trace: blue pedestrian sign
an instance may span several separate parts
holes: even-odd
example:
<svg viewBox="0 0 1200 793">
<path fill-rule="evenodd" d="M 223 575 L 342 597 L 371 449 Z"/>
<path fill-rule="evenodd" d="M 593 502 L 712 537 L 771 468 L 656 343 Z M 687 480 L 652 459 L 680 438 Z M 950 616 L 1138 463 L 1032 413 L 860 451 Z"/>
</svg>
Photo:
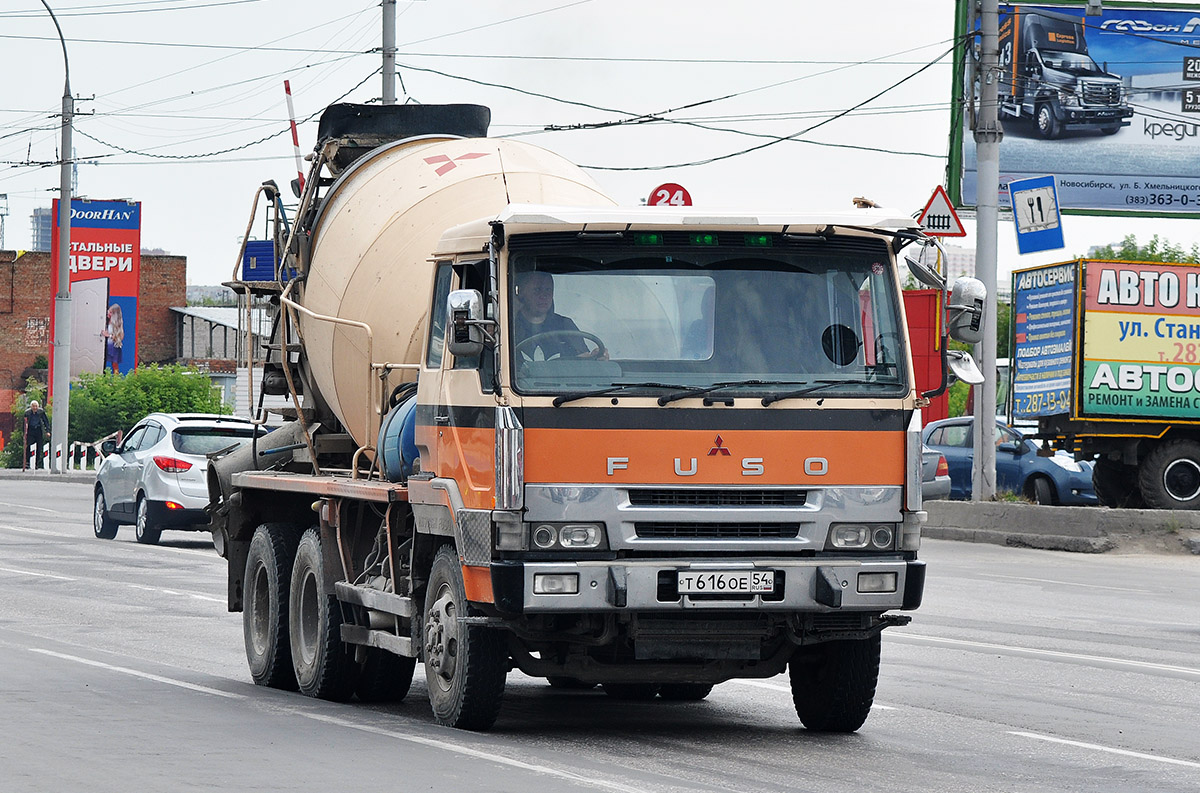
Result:
<svg viewBox="0 0 1200 793">
<path fill-rule="evenodd" d="M 1059 210 L 1055 177 L 1049 175 L 1009 182 L 1009 192 L 1017 235 L 1019 254 L 1025 254 L 1063 248 L 1064 243 Z"/>
</svg>

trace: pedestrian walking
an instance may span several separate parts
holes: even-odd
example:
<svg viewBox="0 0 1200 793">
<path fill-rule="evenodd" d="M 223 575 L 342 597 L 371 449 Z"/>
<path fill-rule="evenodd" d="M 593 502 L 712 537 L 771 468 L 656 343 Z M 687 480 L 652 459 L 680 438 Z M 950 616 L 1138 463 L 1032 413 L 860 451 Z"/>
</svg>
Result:
<svg viewBox="0 0 1200 793">
<path fill-rule="evenodd" d="M 32 400 L 24 418 L 24 437 L 25 449 L 22 454 L 22 470 L 26 469 L 28 458 L 27 452 L 30 445 L 35 446 L 34 465 L 35 470 L 41 455 L 44 434 L 49 432 L 50 426 L 48 418 L 37 400 Z"/>
</svg>

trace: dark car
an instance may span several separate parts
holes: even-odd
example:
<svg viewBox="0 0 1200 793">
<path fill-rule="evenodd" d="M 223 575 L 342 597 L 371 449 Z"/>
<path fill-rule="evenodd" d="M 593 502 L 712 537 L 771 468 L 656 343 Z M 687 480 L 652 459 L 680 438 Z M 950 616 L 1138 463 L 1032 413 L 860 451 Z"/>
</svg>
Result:
<svg viewBox="0 0 1200 793">
<path fill-rule="evenodd" d="M 1014 492 L 1040 504 L 1093 505 L 1098 502 L 1092 484 L 1092 462 L 1076 462 L 1070 454 L 1059 451 L 1050 457 L 1038 456 L 1038 447 L 1019 432 L 998 422 L 995 429 L 997 490 Z M 922 431 L 925 445 L 944 455 L 950 470 L 951 486 L 950 497 L 954 499 L 970 499 L 972 490 L 972 471 L 974 452 L 973 417 L 963 417 L 932 422 Z"/>
</svg>

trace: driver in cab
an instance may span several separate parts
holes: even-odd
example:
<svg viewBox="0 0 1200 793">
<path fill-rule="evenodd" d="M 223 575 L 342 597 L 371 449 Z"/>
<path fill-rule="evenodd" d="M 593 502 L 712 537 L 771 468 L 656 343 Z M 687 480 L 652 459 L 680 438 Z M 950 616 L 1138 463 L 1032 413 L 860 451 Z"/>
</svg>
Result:
<svg viewBox="0 0 1200 793">
<path fill-rule="evenodd" d="M 573 320 L 554 311 L 554 280 L 549 273 L 541 271 L 531 271 L 518 274 L 516 278 L 516 298 L 517 310 L 513 325 L 518 351 L 527 358 L 547 360 L 557 357 L 577 357 L 582 358 L 607 357 L 602 348 L 589 351 L 585 339 L 587 335 L 581 332 Z"/>
</svg>

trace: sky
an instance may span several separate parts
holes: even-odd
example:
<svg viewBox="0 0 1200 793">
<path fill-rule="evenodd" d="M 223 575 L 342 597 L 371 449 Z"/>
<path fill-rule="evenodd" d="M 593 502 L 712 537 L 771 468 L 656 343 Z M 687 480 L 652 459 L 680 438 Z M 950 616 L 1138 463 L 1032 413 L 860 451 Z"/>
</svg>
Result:
<svg viewBox="0 0 1200 793">
<path fill-rule="evenodd" d="M 949 0 L 856 0 L 854 4 L 759 0 L 738 4 L 705 0 L 527 0 L 399 0 L 397 5 L 398 101 L 483 104 L 492 108 L 492 136 L 514 136 L 557 152 L 582 166 L 621 204 L 638 205 L 662 182 L 686 186 L 697 206 L 783 209 L 846 209 L 856 195 L 913 215 L 946 179 L 955 5 Z M 330 103 L 380 101 L 381 10 L 376 0 L 49 0 L 66 40 L 76 117 L 77 197 L 142 201 L 142 246 L 188 257 L 188 284 L 216 284 L 231 278 L 256 187 L 269 178 L 284 186 L 297 175 L 283 84 L 291 81 L 302 152 L 313 150 L 319 113 Z M 63 54 L 53 22 L 39 0 L 4 0 L 0 19 L 0 194 L 7 194 L 3 248 L 22 249 L 30 246 L 29 215 L 57 196 Z M 1188 247 L 1200 240 L 1200 220 L 1067 217 L 1063 219 L 1065 250 L 1019 256 L 1011 221 L 999 224 L 999 269 L 1002 284 L 1012 270 L 1067 259 L 1132 233 L 1144 240 L 1155 234 Z M 954 244 L 974 248 L 974 220 L 965 220 L 969 235 Z M 630 121 L 651 115 L 668 121 Z"/>
</svg>

